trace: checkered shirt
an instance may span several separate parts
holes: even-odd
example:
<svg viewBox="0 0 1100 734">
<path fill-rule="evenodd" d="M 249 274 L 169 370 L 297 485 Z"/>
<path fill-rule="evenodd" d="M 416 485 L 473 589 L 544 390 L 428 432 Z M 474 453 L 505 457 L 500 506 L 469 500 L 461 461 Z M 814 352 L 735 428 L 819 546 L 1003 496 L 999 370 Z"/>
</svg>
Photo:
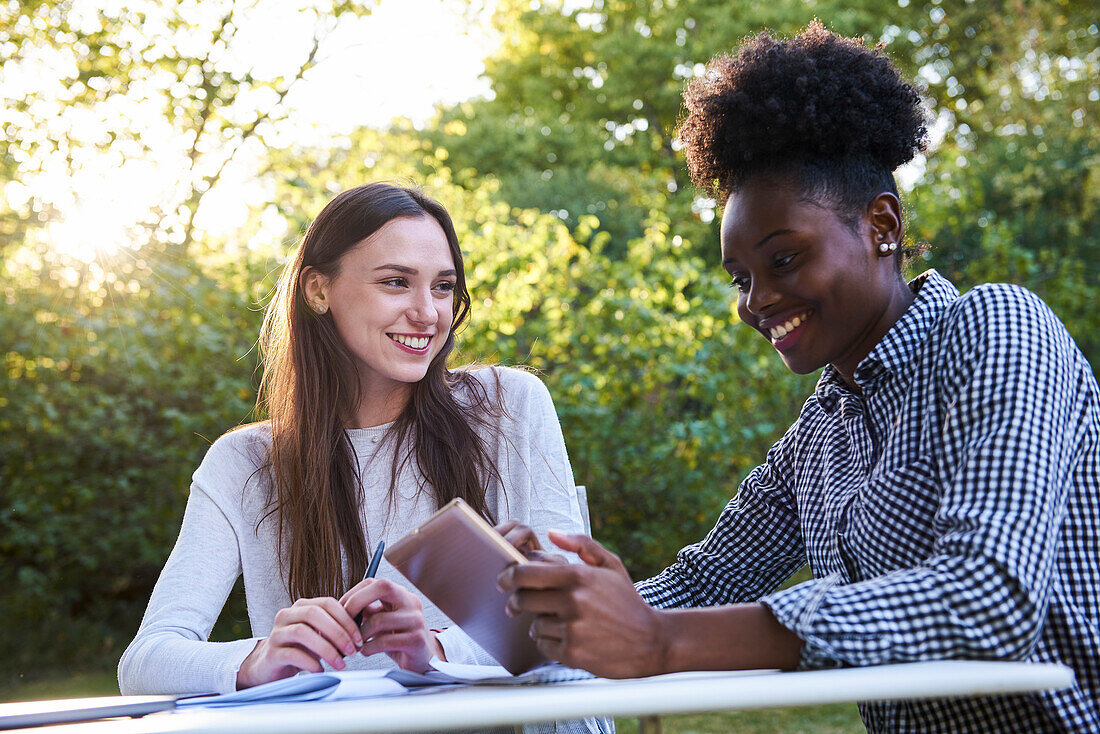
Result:
<svg viewBox="0 0 1100 734">
<path fill-rule="evenodd" d="M 745 480 L 704 541 L 682 548 L 674 565 L 636 587 L 648 602 L 661 608 L 716 605 L 759 600 L 804 641 L 800 667 L 863 666 L 940 659 L 996 659 L 1062 663 L 1074 669 L 1077 682 L 1071 689 L 1024 695 L 866 703 L 859 705 L 863 721 L 870 732 L 1100 732 L 1100 401 L 1094 372 L 1059 320 L 1037 296 L 1016 285 L 981 285 L 963 295 L 933 270 L 911 282 L 916 300 L 855 371 L 861 394 L 851 392 L 832 368 L 827 366 L 798 420 Z M 814 579 L 779 592 L 780 584 L 807 562 Z"/>
</svg>

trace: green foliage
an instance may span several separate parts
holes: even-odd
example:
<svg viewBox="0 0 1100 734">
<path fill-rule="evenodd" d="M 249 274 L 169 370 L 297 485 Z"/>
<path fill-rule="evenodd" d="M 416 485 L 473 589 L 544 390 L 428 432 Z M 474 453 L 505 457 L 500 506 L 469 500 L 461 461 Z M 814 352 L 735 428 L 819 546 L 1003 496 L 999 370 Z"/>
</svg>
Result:
<svg viewBox="0 0 1100 734">
<path fill-rule="evenodd" d="M 927 169 L 913 196 L 915 236 L 933 243 L 929 262 L 964 287 L 983 281 L 1015 282 L 1038 292 L 1064 321 L 1095 369 L 1100 360 L 1095 303 L 1100 295 L 1100 224 L 1094 216 L 1100 204 L 1100 145 L 1096 136 L 1100 32 L 1093 3 L 1069 2 L 999 5 L 1000 11 L 980 4 L 957 4 L 944 12 L 922 9 L 933 18 L 912 53 L 946 128 L 943 143 L 929 159 Z"/>
<path fill-rule="evenodd" d="M 494 96 L 445 109 L 427 136 L 446 151 L 457 183 L 475 188 L 488 174 L 500 181 L 501 197 L 511 204 L 559 214 L 582 244 L 587 244 L 580 218 L 593 214 L 610 237 L 609 252 L 622 255 L 629 242 L 643 235 L 650 210 L 660 209 L 696 254 L 713 263 L 715 232 L 708 220 L 714 203 L 699 198 L 688 182 L 675 137 L 682 86 L 715 54 L 732 51 L 743 36 L 765 29 L 780 36 L 792 35 L 817 16 L 836 32 L 883 44 L 894 60 L 923 87 L 933 111 L 940 142 L 909 201 L 913 236 L 934 246 L 929 261 L 964 288 L 997 277 L 1033 288 L 1057 307 L 1093 364 L 1100 358 L 1090 304 L 1095 302 L 1100 235 L 1095 214 L 1100 193 L 1096 123 L 1100 61 L 1094 3 L 1071 0 L 1038 3 L 909 1 L 888 6 L 869 0 L 848 2 L 783 0 L 731 13 L 728 3 L 714 0 L 572 2 L 509 0 L 496 5 L 495 23 L 503 38 L 499 51 L 486 65 Z M 1028 268 L 986 267 L 1006 249 L 1033 253 Z"/>
<path fill-rule="evenodd" d="M 229 163 L 245 148 L 278 136 L 289 111 L 286 99 L 294 87 L 317 63 L 318 52 L 338 18 L 347 14 L 368 15 L 373 1 L 321 0 L 280 8 L 268 0 L 139 0 L 99 5 L 63 0 L 0 3 L 0 79 L 0 102 L 4 111 L 0 139 L 0 175 L 12 184 L 0 201 L 0 256 L 58 218 L 62 209 L 78 210 L 64 186 L 35 186 L 35 180 L 83 179 L 93 175 L 110 175 L 118 196 L 108 197 L 112 205 L 133 205 L 126 199 L 142 198 L 145 208 L 120 239 L 132 245 L 151 242 L 176 244 L 183 254 L 200 231 L 197 220 L 204 196 L 220 182 Z M 243 62 L 242 47 L 251 42 L 245 30 L 257 16 L 281 10 L 311 35 L 311 42 L 279 72 L 261 73 Z M 154 201 L 134 180 L 156 166 L 173 166 L 178 180 Z M 82 197 L 103 192 L 84 190 Z M 116 235 L 100 231 L 99 238 Z"/>
<path fill-rule="evenodd" d="M 250 16 L 272 9 L 261 0 L 134 2 L 97 7 L 65 0 L 0 4 L 0 97 L 3 107 L 0 153 L 0 257 L 4 257 L 0 322 L 0 555 L 0 612 L 21 635 L 0 638 L 6 675 L 55 663 L 100 665 L 117 655 L 134 631 L 155 579 L 177 532 L 188 479 L 210 441 L 250 415 L 258 300 L 267 274 L 264 250 L 243 252 L 237 243 L 216 242 L 196 224 L 203 198 L 218 183 L 229 161 L 246 145 L 275 134 L 288 111 L 283 102 L 294 84 L 314 66 L 318 50 L 336 18 L 346 13 L 368 14 L 368 3 L 320 0 L 289 11 L 313 40 L 284 75 L 260 75 L 237 60 Z M 148 197 L 126 174 L 171 166 L 177 181 L 121 232 L 105 231 L 105 209 Z M 108 245 L 93 262 L 65 255 L 53 228 L 66 208 L 82 240 Z M 93 203 L 73 201 L 65 187 L 47 182 L 75 180 Z M 240 615 L 238 602 L 224 625 L 230 632 Z M 254 217 L 247 231 L 261 232 Z"/>
<path fill-rule="evenodd" d="M 39 174 L 61 150 L 65 171 L 75 170 L 87 149 L 121 151 L 124 159 L 150 157 L 139 130 L 122 127 L 103 139 L 82 139 L 77 130 L 54 135 L 53 111 L 95 110 L 160 70 L 153 96 L 174 133 L 195 147 L 177 197 L 136 227 L 129 245 L 89 263 L 63 255 L 47 244 L 54 201 L 8 195 L 0 198 L 0 579 L 0 615 L 22 635 L 2 637 L 0 653 L 12 674 L 57 664 L 72 668 L 110 665 L 131 636 L 177 531 L 190 476 L 212 439 L 251 416 L 259 309 L 293 240 L 334 192 L 370 180 L 414 179 L 450 208 L 463 246 L 473 300 L 472 324 L 460 338 L 460 358 L 538 367 L 558 407 L 578 483 L 588 485 L 595 535 L 621 554 L 636 578 L 659 570 L 683 544 L 700 539 L 745 474 L 794 419 L 815 378 L 790 375 L 763 338 L 738 325 L 725 275 L 718 268 L 712 206 L 691 189 L 674 139 L 682 85 L 709 58 L 763 27 L 788 35 L 818 16 L 836 31 L 884 42 L 903 67 L 923 81 L 944 135 L 908 199 L 910 236 L 933 243 L 929 260 L 962 286 L 1003 279 L 1036 289 L 1062 317 L 1095 366 L 1100 353 L 1097 303 L 1096 26 L 1089 3 L 882 3 L 783 0 L 734 12 L 720 0 L 593 0 L 588 4 L 500 0 L 494 17 L 504 42 L 487 66 L 495 96 L 446 109 L 423 131 L 404 121 L 385 131 L 361 130 L 318 148 L 266 148 L 258 175 L 273 194 L 232 239 L 222 241 L 199 229 L 194 217 L 225 156 L 251 139 L 273 144 L 269 126 L 287 110 L 255 101 L 282 97 L 291 79 L 256 79 L 248 72 L 220 66 L 219 42 L 232 43 L 236 26 L 222 19 L 240 3 L 223 3 L 215 26 L 181 20 L 186 3 L 170 4 L 162 17 L 179 33 L 208 33 L 210 53 L 190 57 L 134 32 L 144 17 L 129 5 L 91 25 L 73 25 L 65 2 L 4 5 L 5 73 L 46 53 L 75 59 L 63 95 L 45 88 L 6 103 L 0 173 L 13 182 Z M 248 633 L 239 590 L 214 634 L 233 637 Z M 356 5 L 330 4 L 333 12 L 366 12 Z"/>
<path fill-rule="evenodd" d="M 254 309 L 257 275 L 224 265 L 214 279 L 196 263 L 176 260 L 149 247 L 136 259 L 102 264 L 60 261 L 47 250 L 25 250 L 5 265 L 0 316 L 0 407 L 0 586 L 8 591 L 0 598 L 0 613 L 20 635 L 4 635 L 0 653 L 12 674 L 50 663 L 108 659 L 117 655 L 134 631 L 157 574 L 176 535 L 189 478 L 210 442 L 228 427 L 248 418 L 253 398 L 250 381 L 255 366 L 250 350 L 258 324 Z"/>
<path fill-rule="evenodd" d="M 495 5 L 494 24 L 502 38 L 500 49 L 485 63 L 493 94 L 490 99 L 472 101 L 443 110 L 438 123 L 425 133 L 433 143 L 446 149 L 457 183 L 475 188 L 487 174 L 499 180 L 502 198 L 513 205 L 557 213 L 573 229 L 587 214 L 600 218 L 599 230 L 610 234 L 610 252 L 622 254 L 628 242 L 643 235 L 650 210 L 660 209 L 695 252 L 713 262 L 715 229 L 712 218 L 722 209 L 691 186 L 676 137 L 684 83 L 701 74 L 704 66 L 715 54 L 732 52 L 742 38 L 766 28 L 778 35 L 792 35 L 818 16 L 828 19 L 831 28 L 846 34 L 881 33 L 884 15 L 881 3 L 787 0 L 736 8 L 720 0 L 593 0 L 589 2 L 502 0 Z"/>
</svg>

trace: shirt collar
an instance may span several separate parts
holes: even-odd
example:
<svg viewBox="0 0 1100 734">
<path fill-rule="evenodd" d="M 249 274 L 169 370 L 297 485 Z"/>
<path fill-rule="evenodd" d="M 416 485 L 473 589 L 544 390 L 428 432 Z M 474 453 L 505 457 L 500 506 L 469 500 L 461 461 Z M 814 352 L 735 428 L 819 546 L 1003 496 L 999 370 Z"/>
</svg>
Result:
<svg viewBox="0 0 1100 734">
<path fill-rule="evenodd" d="M 914 301 L 880 341 L 858 365 L 853 378 L 866 395 L 872 393 L 886 375 L 897 372 L 907 366 L 944 309 L 959 296 L 958 290 L 935 270 L 929 270 L 910 281 L 908 285 L 915 295 Z M 826 365 L 815 391 L 819 405 L 830 414 L 835 410 L 841 395 L 851 392 L 833 366 Z"/>
</svg>

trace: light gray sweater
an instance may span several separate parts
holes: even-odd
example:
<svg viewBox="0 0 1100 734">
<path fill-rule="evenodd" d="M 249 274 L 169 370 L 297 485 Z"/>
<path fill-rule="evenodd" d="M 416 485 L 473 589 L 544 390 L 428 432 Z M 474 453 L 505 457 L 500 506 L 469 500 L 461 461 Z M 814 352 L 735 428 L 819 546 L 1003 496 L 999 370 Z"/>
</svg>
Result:
<svg viewBox="0 0 1100 734">
<path fill-rule="evenodd" d="M 274 517 L 264 519 L 271 489 L 262 465 L 271 440 L 268 424 L 258 423 L 229 432 L 214 442 L 194 475 L 179 537 L 154 589 L 138 633 L 121 658 L 117 674 L 122 694 L 188 694 L 235 691 L 237 670 L 259 640 L 270 633 L 276 612 L 292 604 L 277 558 L 277 524 Z M 487 490 L 487 503 L 496 520 L 516 519 L 533 527 L 548 548 L 547 529 L 583 533 L 580 511 L 560 426 L 548 391 L 535 375 L 515 369 L 493 368 L 473 372 L 493 397 L 499 388 L 508 414 L 500 419 L 500 435 L 482 434 L 505 487 L 493 486 Z M 437 508 L 433 498 L 420 490 L 422 480 L 413 460 L 398 478 L 395 503 L 388 501 L 393 454 L 392 442 L 383 439 L 388 426 L 347 431 L 360 463 L 364 494 L 362 520 L 369 549 L 382 539 L 391 545 L 430 516 Z M 237 578 L 243 573 L 252 637 L 230 642 L 206 641 Z M 448 661 L 489 663 L 493 660 L 421 594 L 428 628 L 446 628 L 440 636 Z M 388 656 L 381 654 L 366 658 L 359 654 L 347 658 L 348 669 L 395 667 Z M 412 588 L 385 560 L 377 575 Z"/>
</svg>

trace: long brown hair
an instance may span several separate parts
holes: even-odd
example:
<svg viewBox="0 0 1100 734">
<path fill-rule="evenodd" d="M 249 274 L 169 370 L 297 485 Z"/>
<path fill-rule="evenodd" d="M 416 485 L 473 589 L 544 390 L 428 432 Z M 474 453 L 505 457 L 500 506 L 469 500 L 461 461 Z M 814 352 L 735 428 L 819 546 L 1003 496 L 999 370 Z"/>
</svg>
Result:
<svg viewBox="0 0 1100 734">
<path fill-rule="evenodd" d="M 338 276 L 342 257 L 395 218 L 431 216 L 441 225 L 448 242 L 457 274 L 451 329 L 423 379 L 412 386 L 410 399 L 386 436 L 396 442 L 390 495 L 392 507 L 402 447 L 409 444 L 421 474 L 439 505 L 459 496 L 490 521 L 484 487 L 500 475 L 475 427 L 494 428 L 490 418 L 503 412 L 499 399 L 490 400 L 483 385 L 466 371 L 450 371 L 445 364 L 454 347 L 454 334 L 468 319 L 470 304 L 460 248 L 452 222 L 443 206 L 418 190 L 382 183 L 371 183 L 342 192 L 327 204 L 309 227 L 291 262 L 285 268 L 264 319 L 259 341 L 263 372 L 257 404 L 258 413 L 269 418 L 272 439 L 266 465 L 272 487 L 269 508 L 278 517 L 278 551 L 291 598 L 340 595 L 366 569 L 368 553 L 362 520 L 363 493 L 354 451 L 345 429 L 352 424 L 361 395 L 357 364 L 338 334 L 330 313 L 317 314 L 307 305 L 301 284 L 301 272 L 309 266 L 331 278 Z M 455 399 L 460 386 L 468 397 Z"/>
</svg>

